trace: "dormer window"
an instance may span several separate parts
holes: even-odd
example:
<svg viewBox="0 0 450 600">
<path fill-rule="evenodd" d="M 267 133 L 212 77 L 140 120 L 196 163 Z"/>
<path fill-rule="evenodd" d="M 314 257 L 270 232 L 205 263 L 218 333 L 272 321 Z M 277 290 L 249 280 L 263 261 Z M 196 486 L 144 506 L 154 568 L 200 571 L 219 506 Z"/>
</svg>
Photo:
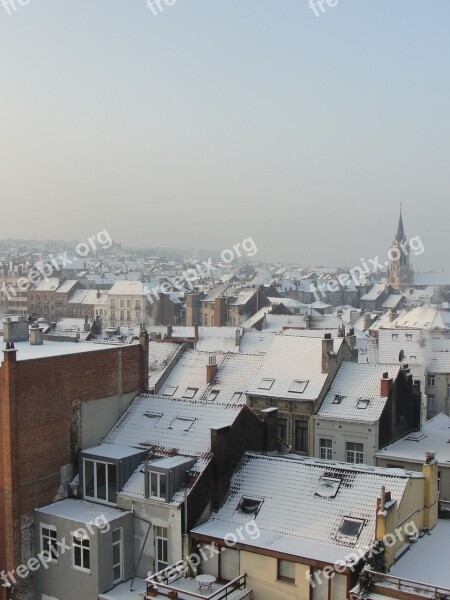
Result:
<svg viewBox="0 0 450 600">
<path fill-rule="evenodd" d="M 84 471 L 83 476 L 83 494 L 85 498 L 102 501 L 111 504 L 116 504 L 117 482 L 116 465 L 99 461 L 84 459 L 83 464 Z"/>
<path fill-rule="evenodd" d="M 151 499 L 162 501 L 166 501 L 166 474 L 164 473 L 148 471 L 149 482 L 150 498 Z"/>
<path fill-rule="evenodd" d="M 243 497 L 239 503 L 237 510 L 240 512 L 247 514 L 253 514 L 255 518 L 262 506 L 263 500 L 259 499 L 248 497 Z"/>
</svg>

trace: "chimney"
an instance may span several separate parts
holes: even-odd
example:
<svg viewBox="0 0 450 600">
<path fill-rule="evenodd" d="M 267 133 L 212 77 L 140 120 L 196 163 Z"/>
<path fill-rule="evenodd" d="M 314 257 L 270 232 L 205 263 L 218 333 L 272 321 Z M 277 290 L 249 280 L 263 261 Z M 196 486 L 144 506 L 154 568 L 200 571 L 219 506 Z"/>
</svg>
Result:
<svg viewBox="0 0 450 600">
<path fill-rule="evenodd" d="M 96 295 L 96 296 L 98 300 L 101 296 L 101 294 L 100 290 L 97 290 Z"/>
<path fill-rule="evenodd" d="M 388 372 L 384 372 L 381 379 L 380 392 L 380 396 L 383 397 L 388 397 L 393 387 L 393 378 L 389 378 L 389 376 Z"/>
<path fill-rule="evenodd" d="M 195 341 L 197 342 L 199 338 L 199 324 L 197 323 L 195 323 L 194 328 L 195 334 L 194 332 Z"/>
<path fill-rule="evenodd" d="M 88 316 L 85 316 L 84 331 L 85 332 L 89 332 L 90 330 L 90 325 L 88 321 Z"/>
<path fill-rule="evenodd" d="M 241 331 L 238 329 L 236 329 L 235 336 L 235 346 L 239 347 L 240 345 L 241 335 Z"/>
<path fill-rule="evenodd" d="M 208 384 L 211 384 L 214 380 L 218 370 L 216 356 L 211 355 L 213 356 L 209 356 L 209 361 L 207 366 L 207 370 L 206 379 Z"/>
<path fill-rule="evenodd" d="M 30 345 L 35 346 L 39 345 L 43 345 L 43 333 L 41 329 L 39 328 L 38 324 L 35 323 L 31 325 L 31 326 L 29 334 L 30 336 L 29 341 L 30 339 Z"/>
<path fill-rule="evenodd" d="M 432 529 L 436 524 L 438 520 L 438 465 L 435 452 L 428 451 L 426 454 L 426 460 L 422 467 L 422 472 L 425 478 L 424 485 L 424 504 L 423 525 L 425 529 Z"/>
<path fill-rule="evenodd" d="M 167 327 L 167 338 L 170 339 L 172 338 L 173 328 L 172 324 L 168 324 Z"/>
<path fill-rule="evenodd" d="M 305 329 L 310 329 L 311 325 L 311 315 L 309 314 L 305 314 Z"/>
<path fill-rule="evenodd" d="M 371 314 L 369 313 L 364 313 L 363 318 L 363 329 L 365 330 L 369 329 L 372 322 Z"/>
<path fill-rule="evenodd" d="M 329 359 L 332 352 L 333 354 L 333 341 L 331 335 L 331 333 L 327 333 L 322 340 L 322 373 L 329 373 Z"/>
</svg>

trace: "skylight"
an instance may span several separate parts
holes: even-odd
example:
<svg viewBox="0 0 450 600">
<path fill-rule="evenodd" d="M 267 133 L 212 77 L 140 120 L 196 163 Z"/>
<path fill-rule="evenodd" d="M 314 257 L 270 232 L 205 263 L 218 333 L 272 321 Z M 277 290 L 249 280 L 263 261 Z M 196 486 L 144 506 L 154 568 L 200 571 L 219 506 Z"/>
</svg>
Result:
<svg viewBox="0 0 450 600">
<path fill-rule="evenodd" d="M 209 401 L 213 401 L 216 400 L 217 397 L 220 392 L 220 390 L 211 390 L 211 391 L 208 396 L 207 400 Z"/>
<path fill-rule="evenodd" d="M 236 392 L 233 394 L 232 401 L 235 402 L 239 402 L 242 396 L 242 392 Z"/>
<path fill-rule="evenodd" d="M 167 386 L 164 391 L 162 395 L 165 396 L 173 396 L 176 391 L 178 387 L 179 386 Z"/>
<path fill-rule="evenodd" d="M 257 515 L 261 507 L 263 500 L 244 496 L 241 499 L 237 508 L 237 510 L 246 514 L 252 514 L 255 516 Z"/>
<path fill-rule="evenodd" d="M 161 419 L 162 415 L 163 414 L 157 414 L 149 412 L 146 412 L 145 411 L 144 416 L 150 420 L 153 425 L 154 425 Z"/>
<path fill-rule="evenodd" d="M 176 417 L 172 422 L 169 428 L 170 429 L 182 431 L 188 431 L 191 427 L 195 420 L 195 419 L 192 418 Z"/>
<path fill-rule="evenodd" d="M 335 497 L 339 488 L 341 481 L 340 479 L 323 476 L 320 480 L 320 482 L 315 494 L 321 497 L 326 498 L 331 498 Z"/>
<path fill-rule="evenodd" d="M 358 539 L 362 528 L 364 524 L 364 520 L 348 517 L 344 517 L 340 526 L 338 534 L 338 538 L 344 540 L 354 542 Z"/>
<path fill-rule="evenodd" d="M 298 393 L 303 393 L 305 390 L 308 384 L 309 380 L 293 380 L 288 390 L 289 392 Z"/>
<path fill-rule="evenodd" d="M 182 397 L 185 398 L 190 399 L 194 398 L 194 397 L 198 390 L 198 388 L 190 387 L 188 387 Z"/>
<path fill-rule="evenodd" d="M 361 398 L 357 400 L 357 408 L 360 409 L 365 409 L 369 406 L 370 402 L 370 400 L 369 399 Z"/>
<path fill-rule="evenodd" d="M 332 402 L 334 404 L 341 404 L 342 400 L 345 399 L 345 396 L 340 395 L 336 394 Z"/>
<path fill-rule="evenodd" d="M 270 378 L 263 378 L 260 382 L 257 389 L 270 390 L 274 382 L 274 379 Z"/>
</svg>

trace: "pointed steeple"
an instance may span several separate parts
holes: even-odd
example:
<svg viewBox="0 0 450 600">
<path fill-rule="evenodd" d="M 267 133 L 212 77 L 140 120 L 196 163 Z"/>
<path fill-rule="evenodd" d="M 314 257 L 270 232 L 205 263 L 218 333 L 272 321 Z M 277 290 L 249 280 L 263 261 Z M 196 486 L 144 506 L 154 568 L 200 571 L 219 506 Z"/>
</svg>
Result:
<svg viewBox="0 0 450 600">
<path fill-rule="evenodd" d="M 400 213 L 396 237 L 396 241 L 400 243 L 400 242 L 404 240 L 405 236 L 403 223 L 402 214 L 402 206 L 400 203 Z"/>
</svg>

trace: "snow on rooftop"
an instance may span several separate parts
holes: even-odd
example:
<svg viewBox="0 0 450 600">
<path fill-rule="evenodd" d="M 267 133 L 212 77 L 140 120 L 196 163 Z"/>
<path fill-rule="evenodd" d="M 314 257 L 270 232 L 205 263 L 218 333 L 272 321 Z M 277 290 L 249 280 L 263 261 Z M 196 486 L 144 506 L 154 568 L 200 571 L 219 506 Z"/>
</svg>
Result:
<svg viewBox="0 0 450 600">
<path fill-rule="evenodd" d="M 158 396 L 141 395 L 133 402 L 113 429 L 104 439 L 105 443 L 117 444 L 132 447 L 150 449 L 161 455 L 171 455 L 175 453 L 187 456 L 201 457 L 209 454 L 211 449 L 211 428 L 220 423 L 231 425 L 241 411 L 243 407 L 230 404 L 198 403 Z M 176 426 L 177 419 L 192 420 L 192 423 L 188 429 L 181 429 Z"/>
<path fill-rule="evenodd" d="M 159 342 L 149 341 L 149 389 L 153 389 L 167 368 L 180 350 L 180 345 L 172 342 Z"/>
<path fill-rule="evenodd" d="M 69 498 L 49 505 L 45 507 L 35 509 L 35 512 L 59 517 L 79 523 L 93 523 L 97 517 L 103 516 L 108 523 L 129 513 L 120 510 L 103 504 L 98 504 L 81 500 Z"/>
<path fill-rule="evenodd" d="M 118 346 L 104 343 L 88 342 L 58 342 L 47 340 L 41 345 L 33 346 L 27 341 L 13 343 L 17 352 L 17 361 L 43 358 L 60 356 L 95 351 L 108 351 Z M 2 353 L 0 362 L 3 362 L 3 355 Z"/>
<path fill-rule="evenodd" d="M 427 451 L 436 451 L 436 457 L 439 463 L 449 468 L 450 462 L 450 416 L 444 413 L 440 414 L 429 420 L 424 423 L 420 432 L 409 434 L 403 438 L 379 450 L 376 456 L 383 459 L 390 458 L 398 459 L 421 464 L 424 462 Z"/>
<path fill-rule="evenodd" d="M 450 590 L 450 572 L 448 564 L 448 559 L 449 553 L 444 548 L 448 548 L 450 536 L 450 521 L 446 520 L 439 520 L 437 524 L 431 531 L 429 535 L 425 535 L 412 545 L 407 553 L 403 555 L 391 569 L 389 574 L 397 577 L 425 583 L 434 586 L 443 587 Z"/>
<path fill-rule="evenodd" d="M 213 401 L 217 403 L 230 403 L 245 404 L 246 398 L 245 394 L 250 382 L 260 367 L 262 362 L 261 355 L 238 354 L 228 353 L 225 357 L 216 375 L 215 379 L 208 388 L 202 397 L 202 401 Z"/>
<path fill-rule="evenodd" d="M 256 539 L 246 538 L 244 544 L 319 560 L 331 561 L 344 557 L 349 547 L 368 548 L 374 539 L 376 511 L 375 507 L 382 485 L 400 505 L 411 474 L 406 472 L 394 474 L 387 469 L 369 468 L 363 465 L 351 466 L 346 464 L 287 456 L 275 457 L 247 453 L 232 479 L 229 492 L 218 512 L 207 523 L 192 531 L 220 538 L 254 518 L 262 535 Z M 363 520 L 363 524 L 359 535 L 353 540 L 340 537 L 339 533 L 344 517 Z M 333 496 L 318 495 L 324 477 L 341 480 Z M 259 509 L 252 515 L 239 509 L 240 504 L 244 498 L 259 500 Z"/>
<path fill-rule="evenodd" d="M 319 396 L 327 377 L 327 373 L 322 373 L 322 339 L 291 336 L 277 335 L 274 339 L 269 349 L 263 359 L 262 365 L 250 384 L 247 393 L 253 395 L 257 395 L 287 398 L 299 400 L 316 400 Z M 292 391 L 293 381 L 308 381 L 307 385 L 302 393 Z M 334 338 L 333 343 L 334 352 L 338 351 L 344 338 Z M 273 381 L 270 387 L 268 379 Z"/>
<path fill-rule="evenodd" d="M 330 388 L 323 401 L 317 416 L 323 418 L 327 417 L 374 423 L 380 418 L 388 399 L 380 395 L 381 380 L 385 372 L 395 381 L 400 371 L 400 366 L 396 366 L 342 362 Z"/>
<path fill-rule="evenodd" d="M 240 352 L 247 354 L 264 354 L 270 346 L 276 334 L 275 332 L 257 331 L 244 331 L 243 335 L 240 342 Z"/>
</svg>

